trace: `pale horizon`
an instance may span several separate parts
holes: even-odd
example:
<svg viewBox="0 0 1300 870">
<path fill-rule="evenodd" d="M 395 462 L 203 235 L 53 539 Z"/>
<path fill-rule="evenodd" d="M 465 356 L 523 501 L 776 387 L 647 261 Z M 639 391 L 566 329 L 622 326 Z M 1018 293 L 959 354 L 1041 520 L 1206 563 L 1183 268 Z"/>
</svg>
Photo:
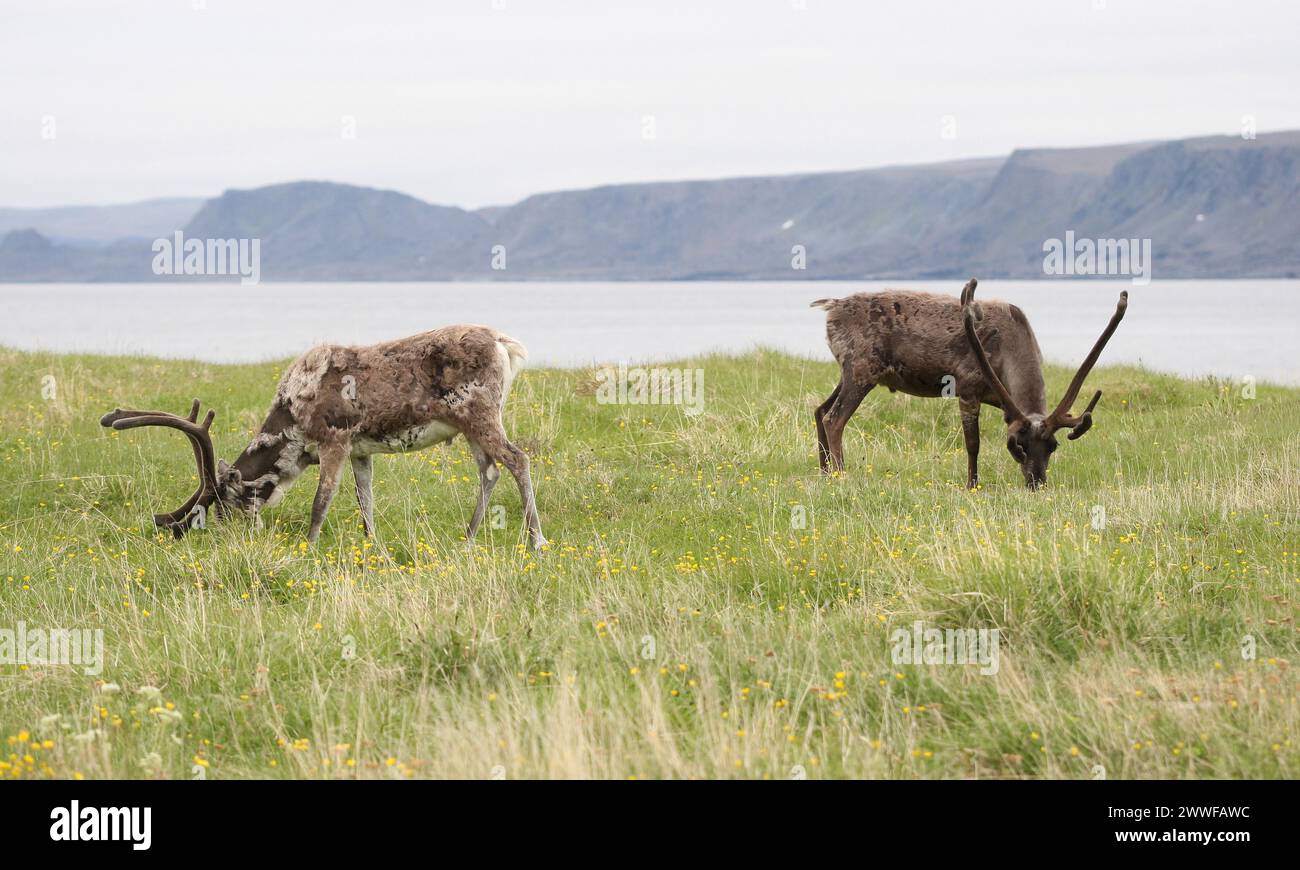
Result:
<svg viewBox="0 0 1300 870">
<path fill-rule="evenodd" d="M 509 207 L 531 196 L 567 191 L 579 191 L 615 186 L 704 182 L 731 179 L 778 177 L 870 171 L 906 167 L 916 167 L 1006 159 L 1015 151 L 1097 148 L 1215 137 L 1229 134 L 1207 133 L 1152 140 L 1101 142 L 1082 146 L 1060 145 L 1045 146 L 1025 145 L 1002 154 L 961 156 L 943 160 L 901 161 L 869 166 L 833 167 L 814 170 L 794 170 L 726 176 L 715 175 L 709 176 L 599 181 L 577 187 L 531 191 L 510 202 L 493 202 L 471 205 L 423 200 L 432 205 L 459 207 L 470 211 L 488 208 Z M 170 194 L 143 199 L 106 202 L 75 202 L 57 203 L 46 206 L 9 206 L 0 202 L 0 208 L 55 209 L 131 205 L 160 200 L 212 199 L 229 190 L 244 190 L 256 188 L 226 187 L 212 192 Z M 299 183 L 320 183 L 381 189 L 423 198 L 400 188 L 362 184 L 342 178 L 301 177 L 270 181 L 260 187 Z M 1297 130 L 1258 130 L 1258 138 L 1297 131 Z"/>
</svg>

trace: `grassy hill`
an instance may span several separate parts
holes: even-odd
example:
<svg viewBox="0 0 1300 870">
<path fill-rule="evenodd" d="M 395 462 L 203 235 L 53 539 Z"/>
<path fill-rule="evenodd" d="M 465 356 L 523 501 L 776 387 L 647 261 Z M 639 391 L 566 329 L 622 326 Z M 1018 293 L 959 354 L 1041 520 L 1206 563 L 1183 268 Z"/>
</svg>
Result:
<svg viewBox="0 0 1300 870">
<path fill-rule="evenodd" d="M 1300 391 L 1261 385 L 1252 400 L 1225 383 L 1187 381 L 1130 368 L 1097 369 L 1088 385 L 1106 390 L 1093 432 L 1057 452 L 1047 490 L 1029 493 L 1002 445 L 1000 420 L 985 410 L 982 490 L 968 493 L 956 406 L 874 391 L 846 433 L 847 473 L 829 480 L 818 475 L 811 412 L 835 384 L 833 366 L 766 352 L 682 362 L 705 369 L 705 413 L 687 417 L 678 407 L 598 405 L 591 371 L 529 370 L 521 376 L 506 412 L 507 431 L 530 452 L 549 552 L 534 557 L 523 546 L 518 496 L 507 476 L 492 498 L 509 516 L 467 550 L 462 534 L 478 485 L 463 439 L 425 453 L 376 459 L 377 543 L 363 539 L 348 481 L 315 548 L 304 543 L 314 472 L 258 528 L 236 519 L 173 541 L 150 528 L 149 513 L 177 506 L 194 486 L 194 467 L 183 438 L 165 430 L 108 433 L 96 418 L 118 404 L 184 412 L 195 395 L 216 409 L 218 454 L 232 459 L 262 417 L 281 367 L 0 352 L 0 627 L 102 628 L 107 662 L 98 676 L 67 666 L 0 664 L 0 778 L 19 777 L 614 777 L 1297 777 L 1296 614 L 1300 590 Z M 976 666 L 895 664 L 890 633 L 919 621 L 934 627 L 1000 630 L 1000 670 L 984 677 Z M 1059 396 L 1069 372 L 1049 370 L 1049 393 Z"/>
</svg>

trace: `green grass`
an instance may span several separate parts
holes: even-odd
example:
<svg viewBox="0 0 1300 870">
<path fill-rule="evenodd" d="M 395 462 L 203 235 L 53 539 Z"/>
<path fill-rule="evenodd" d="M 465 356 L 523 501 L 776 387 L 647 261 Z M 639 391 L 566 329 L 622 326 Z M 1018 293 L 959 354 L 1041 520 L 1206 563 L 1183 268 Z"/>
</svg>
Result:
<svg viewBox="0 0 1300 870">
<path fill-rule="evenodd" d="M 530 453 L 549 552 L 534 557 L 523 546 L 518 494 L 507 474 L 492 499 L 509 510 L 505 529 L 484 528 L 472 551 L 462 540 L 478 481 L 463 440 L 419 454 L 376 458 L 378 546 L 365 541 L 347 479 L 316 548 L 304 544 L 315 473 L 310 471 L 260 529 L 236 519 L 174 541 L 150 528 L 149 513 L 177 506 L 196 484 L 185 439 L 162 429 L 111 434 L 96 419 L 117 404 L 185 412 L 196 395 L 216 409 L 218 454 L 233 459 L 267 408 L 281 368 L 0 352 L 0 627 L 102 628 L 108 661 L 98 677 L 71 666 L 0 664 L 0 776 L 51 777 L 561 777 L 1093 777 L 1099 765 L 1107 777 L 1296 777 L 1296 610 L 1300 586 L 1300 391 L 1262 385 L 1251 401 L 1227 384 L 1187 381 L 1126 367 L 1097 369 L 1087 387 L 1106 390 L 1093 432 L 1057 451 L 1047 490 L 1029 493 L 1004 448 L 1000 419 L 986 408 L 981 491 L 965 491 L 965 460 L 955 404 L 873 391 L 845 434 L 847 473 L 829 480 L 818 474 L 811 412 L 835 384 L 833 366 L 768 352 L 687 361 L 706 370 L 706 413 L 690 418 L 675 407 L 598 405 L 591 371 L 525 370 L 506 410 L 507 431 Z M 974 665 L 894 665 L 890 633 L 920 620 L 934 626 L 1000 629 L 1000 672 L 982 677 Z M 1049 370 L 1049 393 L 1059 396 L 1069 372 Z M 54 375 L 57 395 L 42 398 L 43 376 Z M 1105 509 L 1105 528 L 1092 527 L 1095 505 Z M 1242 658 L 1248 635 L 1258 655 Z"/>
</svg>

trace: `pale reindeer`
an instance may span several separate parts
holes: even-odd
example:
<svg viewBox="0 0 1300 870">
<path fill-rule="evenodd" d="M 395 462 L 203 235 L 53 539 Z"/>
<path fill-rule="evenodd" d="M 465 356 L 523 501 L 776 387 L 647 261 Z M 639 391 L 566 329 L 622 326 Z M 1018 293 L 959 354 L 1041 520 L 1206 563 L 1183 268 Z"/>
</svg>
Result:
<svg viewBox="0 0 1300 870">
<path fill-rule="evenodd" d="M 199 488 L 178 510 L 154 516 L 154 524 L 179 536 L 205 521 L 210 509 L 219 514 L 237 510 L 255 516 L 262 508 L 274 506 L 309 465 L 320 464 L 319 482 L 313 504 L 308 540 L 315 543 L 348 461 L 352 466 L 365 534 L 373 535 L 372 455 L 419 450 L 464 434 L 479 470 L 480 495 L 466 533 L 471 543 L 483 519 L 491 492 L 499 476 L 498 461 L 513 474 L 522 496 L 525 522 L 533 550 L 545 545 L 536 508 L 527 454 L 507 439 L 501 414 L 512 383 L 528 354 L 520 342 L 486 326 L 450 326 L 395 341 L 362 347 L 323 345 L 309 351 L 287 367 L 261 430 L 233 463 L 217 462 L 209 431 L 215 412 L 197 423 L 199 400 L 195 400 L 187 418 L 160 412 L 117 409 L 101 418 L 101 425 L 119 430 L 161 425 L 183 431 L 191 440 L 200 478 Z"/>
<path fill-rule="evenodd" d="M 1126 312 L 1128 293 L 1122 292 L 1114 315 L 1071 382 L 1059 404 L 1048 414 L 1041 353 L 1034 333 L 1020 307 L 1000 301 L 974 303 L 975 278 L 965 284 L 961 297 L 897 290 L 814 301 L 811 306 L 827 310 L 827 342 L 841 369 L 840 381 L 829 398 L 815 411 L 821 469 L 827 471 L 843 469 L 842 435 L 845 425 L 868 393 L 877 385 L 921 397 L 955 396 L 958 401 L 968 461 L 968 487 L 978 485 L 979 419 L 981 403 L 1001 408 L 1007 426 L 1007 448 L 1020 467 L 1027 486 L 1035 490 L 1046 481 L 1048 462 L 1058 445 L 1055 432 L 1068 428 L 1070 441 L 1088 432 L 1101 392 L 1097 391 L 1079 417 L 1069 413 L 1085 380 Z"/>
</svg>

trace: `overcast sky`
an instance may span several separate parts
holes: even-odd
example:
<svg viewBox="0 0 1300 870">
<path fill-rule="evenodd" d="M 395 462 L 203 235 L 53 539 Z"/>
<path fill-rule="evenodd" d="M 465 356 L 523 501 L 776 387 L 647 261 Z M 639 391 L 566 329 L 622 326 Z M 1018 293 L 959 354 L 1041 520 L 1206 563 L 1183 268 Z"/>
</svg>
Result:
<svg viewBox="0 0 1300 870">
<path fill-rule="evenodd" d="M 430 0 L 426 2 L 245 0 L 165 0 L 121 2 L 0 1 L 0 206 L 117 203 L 173 195 L 216 195 L 223 190 L 307 178 L 392 188 L 438 203 L 472 206 L 512 202 L 531 193 L 614 182 L 818 171 L 1005 154 L 1017 147 L 1081 145 L 1237 132 L 1248 114 L 1262 131 L 1300 128 L 1300 3 L 1290 0 L 956 0 L 952 2 L 831 0 Z"/>
</svg>

